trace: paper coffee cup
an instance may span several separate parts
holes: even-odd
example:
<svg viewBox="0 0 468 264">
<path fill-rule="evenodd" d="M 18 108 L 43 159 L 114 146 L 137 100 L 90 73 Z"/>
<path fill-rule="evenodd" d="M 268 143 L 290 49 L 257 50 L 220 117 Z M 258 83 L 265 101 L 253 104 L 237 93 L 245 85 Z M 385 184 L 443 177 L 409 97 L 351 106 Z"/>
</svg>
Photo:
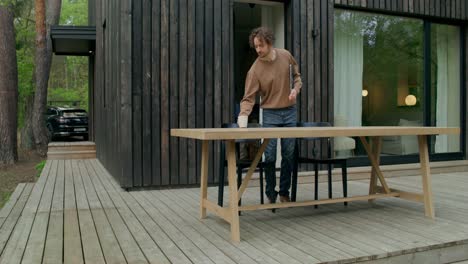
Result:
<svg viewBox="0 0 468 264">
<path fill-rule="evenodd" d="M 248 123 L 248 116 L 238 116 L 238 124 L 240 128 L 246 128 Z"/>
</svg>

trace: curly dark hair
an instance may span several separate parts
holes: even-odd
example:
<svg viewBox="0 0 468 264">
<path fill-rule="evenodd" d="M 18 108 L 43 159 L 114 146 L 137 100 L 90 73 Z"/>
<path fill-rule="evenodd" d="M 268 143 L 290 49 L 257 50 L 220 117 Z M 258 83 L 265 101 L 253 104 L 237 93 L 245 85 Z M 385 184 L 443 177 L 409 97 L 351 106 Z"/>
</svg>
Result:
<svg viewBox="0 0 468 264">
<path fill-rule="evenodd" d="M 254 42 L 254 38 L 256 37 L 266 42 L 267 44 L 272 45 L 274 44 L 275 38 L 272 30 L 266 27 L 259 27 L 252 30 L 250 35 L 249 38 L 249 43 L 252 48 L 255 48 Z"/>
</svg>

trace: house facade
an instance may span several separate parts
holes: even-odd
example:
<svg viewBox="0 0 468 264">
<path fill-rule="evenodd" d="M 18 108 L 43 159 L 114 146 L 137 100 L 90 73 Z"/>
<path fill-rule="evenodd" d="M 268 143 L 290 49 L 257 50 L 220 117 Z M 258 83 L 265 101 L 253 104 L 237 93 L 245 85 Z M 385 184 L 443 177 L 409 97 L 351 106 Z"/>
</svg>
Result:
<svg viewBox="0 0 468 264">
<path fill-rule="evenodd" d="M 221 127 L 222 123 L 235 122 L 236 106 L 242 97 L 245 74 L 256 55 L 248 46 L 248 34 L 252 28 L 263 25 L 273 29 L 276 37 L 275 46 L 290 50 L 300 66 L 303 88 L 298 100 L 298 119 L 302 121 L 329 121 L 338 126 L 456 126 L 462 129 L 461 136 L 440 136 L 429 138 L 431 160 L 465 159 L 466 150 L 467 42 L 468 3 L 463 0 L 286 0 L 265 1 L 249 0 L 90 0 L 90 16 L 96 27 L 96 51 L 94 57 L 94 87 L 92 91 L 93 126 L 98 158 L 124 188 L 143 187 L 185 186 L 199 183 L 200 145 L 196 141 L 169 137 L 171 128 Z M 416 138 L 408 137 L 384 138 L 382 145 L 382 163 L 418 162 Z M 356 140 L 335 142 L 334 155 L 348 156 L 352 165 L 363 165 L 367 162 L 362 148 Z M 218 181 L 220 145 L 212 143 L 210 153 L 214 153 L 209 166 L 210 184 Z M 303 154 L 312 152 L 313 147 L 322 152 L 320 146 L 301 147 Z"/>
</svg>

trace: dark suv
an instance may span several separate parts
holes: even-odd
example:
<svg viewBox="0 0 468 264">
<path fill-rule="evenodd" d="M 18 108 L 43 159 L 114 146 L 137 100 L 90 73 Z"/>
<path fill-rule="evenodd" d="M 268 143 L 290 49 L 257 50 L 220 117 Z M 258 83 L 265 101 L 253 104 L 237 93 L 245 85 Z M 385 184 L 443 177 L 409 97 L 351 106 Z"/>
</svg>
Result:
<svg viewBox="0 0 468 264">
<path fill-rule="evenodd" d="M 57 137 L 74 136 L 82 136 L 84 140 L 88 140 L 88 117 L 86 111 L 82 109 L 73 108 L 55 107 L 48 107 L 45 115 L 47 127 L 49 134 L 49 139 L 52 140 Z"/>
</svg>

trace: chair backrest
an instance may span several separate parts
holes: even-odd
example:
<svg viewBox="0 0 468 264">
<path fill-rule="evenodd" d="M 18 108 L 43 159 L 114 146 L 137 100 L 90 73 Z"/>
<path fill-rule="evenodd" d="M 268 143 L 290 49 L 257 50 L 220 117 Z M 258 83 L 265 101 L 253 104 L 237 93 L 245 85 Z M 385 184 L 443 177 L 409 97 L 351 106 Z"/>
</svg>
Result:
<svg viewBox="0 0 468 264">
<path fill-rule="evenodd" d="M 242 155 L 241 155 L 241 145 L 246 146 L 251 145 L 255 145 L 260 146 L 261 144 L 261 139 L 237 139 L 236 141 L 235 139 L 236 155 L 237 159 L 240 159 Z M 239 128 L 238 124 L 236 123 L 224 123 L 220 126 L 223 128 Z M 247 126 L 249 128 L 261 127 L 261 125 L 257 123 L 248 123 Z M 224 152 L 225 148 L 224 141 L 222 141 L 221 144 L 221 151 Z M 243 149 L 242 151 L 246 151 L 245 150 L 249 151 L 248 146 L 247 149 L 242 148 Z M 247 151 L 247 156 L 249 156 L 248 152 Z"/>
<path fill-rule="evenodd" d="M 297 127 L 330 127 L 332 126 L 331 123 L 327 122 L 298 122 L 297 125 Z"/>
<path fill-rule="evenodd" d="M 327 122 L 297 122 L 297 127 L 330 127 L 332 126 L 331 123 Z M 322 138 L 312 137 L 310 138 L 299 138 L 302 140 L 309 140 L 307 141 L 315 140 L 319 140 Z"/>
<path fill-rule="evenodd" d="M 330 127 L 332 126 L 331 123 L 327 122 L 297 122 L 297 127 Z M 327 144 L 328 154 L 329 158 L 331 153 L 330 150 L 331 149 L 330 142 L 330 138 L 323 138 L 315 137 L 312 137 L 308 138 L 298 138 L 296 141 L 296 151 L 298 151 L 299 141 L 298 143 L 299 140 L 312 141 L 318 141 L 322 139 L 327 139 Z M 313 151 L 315 157 L 316 154 L 316 149 L 314 147 Z"/>
</svg>

